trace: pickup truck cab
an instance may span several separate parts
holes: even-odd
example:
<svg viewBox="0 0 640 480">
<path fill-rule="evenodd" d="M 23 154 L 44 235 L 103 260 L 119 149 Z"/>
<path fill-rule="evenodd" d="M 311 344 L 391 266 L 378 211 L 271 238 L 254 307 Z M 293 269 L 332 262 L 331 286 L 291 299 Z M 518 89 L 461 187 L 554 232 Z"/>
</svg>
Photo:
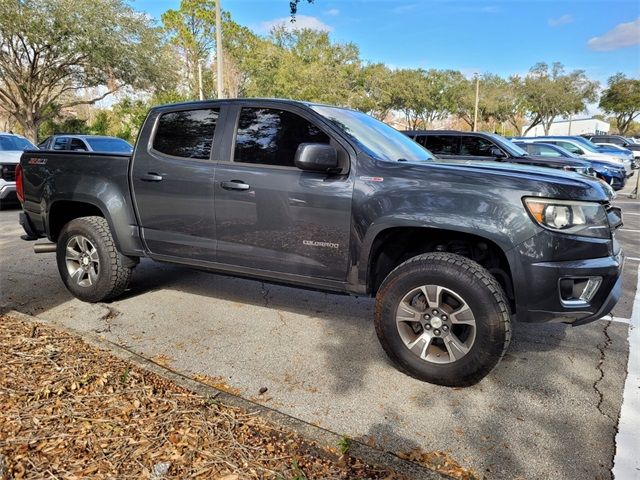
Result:
<svg viewBox="0 0 640 480">
<path fill-rule="evenodd" d="M 331 106 L 283 100 L 242 99 L 186 103 L 152 108 L 144 122 L 132 156 L 81 152 L 26 151 L 20 162 L 18 192 L 24 211 L 19 219 L 31 238 L 46 236 L 51 243 L 36 244 L 35 251 L 55 251 L 61 279 L 72 294 L 84 301 L 96 302 L 118 297 L 127 287 L 132 271 L 141 257 L 264 280 L 376 298 L 374 323 L 381 344 L 400 369 L 419 379 L 444 385 L 471 385 L 486 376 L 502 357 L 510 341 L 512 318 L 525 322 L 564 322 L 579 326 L 608 314 L 620 296 L 622 253 L 613 233 L 621 224 L 621 211 L 610 206 L 610 189 L 590 177 L 560 170 L 490 162 L 443 163 L 436 160 L 430 152 L 392 128 L 360 112 Z"/>
</svg>

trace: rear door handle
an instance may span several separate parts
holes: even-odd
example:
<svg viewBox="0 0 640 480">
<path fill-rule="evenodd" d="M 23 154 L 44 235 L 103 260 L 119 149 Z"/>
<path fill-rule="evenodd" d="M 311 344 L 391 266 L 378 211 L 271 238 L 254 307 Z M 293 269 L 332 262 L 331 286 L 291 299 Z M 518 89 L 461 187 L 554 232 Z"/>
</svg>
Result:
<svg viewBox="0 0 640 480">
<path fill-rule="evenodd" d="M 163 176 L 153 172 L 148 172 L 148 173 L 141 176 L 140 179 L 141 181 L 152 182 L 158 182 L 162 181 L 164 177 Z"/>
<path fill-rule="evenodd" d="M 221 187 L 226 190 L 238 190 L 245 191 L 250 189 L 250 185 L 247 184 L 242 181 L 238 180 L 233 180 L 229 181 L 225 181 L 221 182 Z"/>
</svg>

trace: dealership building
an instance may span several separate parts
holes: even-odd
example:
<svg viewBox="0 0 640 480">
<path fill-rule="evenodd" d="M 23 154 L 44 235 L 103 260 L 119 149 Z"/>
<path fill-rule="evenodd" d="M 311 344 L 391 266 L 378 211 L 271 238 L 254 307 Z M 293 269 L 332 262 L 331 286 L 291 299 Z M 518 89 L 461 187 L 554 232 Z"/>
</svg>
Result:
<svg viewBox="0 0 640 480">
<path fill-rule="evenodd" d="M 585 118 L 583 119 L 572 119 L 555 121 L 550 125 L 549 135 L 558 135 L 565 136 L 570 135 L 593 134 L 600 135 L 609 133 L 610 123 L 594 118 Z M 539 124 L 534 127 L 525 134 L 530 125 L 525 125 L 522 130 L 522 135 L 528 137 L 545 136 L 543 124 Z"/>
</svg>

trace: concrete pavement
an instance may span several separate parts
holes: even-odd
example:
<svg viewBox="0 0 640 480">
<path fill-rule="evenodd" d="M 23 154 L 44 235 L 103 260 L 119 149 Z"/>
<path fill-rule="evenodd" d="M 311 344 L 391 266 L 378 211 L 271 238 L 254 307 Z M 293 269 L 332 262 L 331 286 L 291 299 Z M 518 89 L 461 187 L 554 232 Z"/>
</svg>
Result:
<svg viewBox="0 0 640 480">
<path fill-rule="evenodd" d="M 415 449 L 448 451 L 455 460 L 489 478 L 610 478 L 628 354 L 627 323 L 599 321 L 576 329 L 561 325 L 514 325 L 514 336 L 509 352 L 494 372 L 477 386 L 465 389 L 452 389 L 421 383 L 400 373 L 389 362 L 378 344 L 372 324 L 373 300 L 335 295 L 207 273 L 145 261 L 136 269 L 130 290 L 121 298 L 109 304 L 88 305 L 73 298 L 60 282 L 53 254 L 33 255 L 32 243 L 21 241 L 16 209 L 0 212 L 1 309 L 16 309 L 87 332 L 93 332 L 169 367 L 190 375 L 207 375 L 236 393 L 332 431 L 396 452 Z M 618 234 L 628 256 L 640 257 L 636 229 L 640 231 L 640 204 L 621 199 L 625 217 L 625 229 Z M 614 317 L 629 319 L 635 294 L 638 260 L 629 260 L 625 266 L 624 297 L 614 311 Z M 261 387 L 269 388 L 264 395 L 257 394 Z"/>
</svg>

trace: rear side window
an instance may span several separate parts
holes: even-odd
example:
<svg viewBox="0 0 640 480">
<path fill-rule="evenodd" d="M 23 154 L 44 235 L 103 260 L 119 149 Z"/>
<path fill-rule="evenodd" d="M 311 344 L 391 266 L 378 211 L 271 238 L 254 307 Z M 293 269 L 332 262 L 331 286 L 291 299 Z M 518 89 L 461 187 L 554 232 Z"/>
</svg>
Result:
<svg viewBox="0 0 640 480">
<path fill-rule="evenodd" d="M 581 155 L 585 152 L 583 150 L 571 143 L 559 141 L 560 142 L 553 142 L 557 145 L 575 154 Z"/>
<path fill-rule="evenodd" d="M 328 136 L 312 123 L 296 114 L 284 110 L 265 108 L 242 108 L 237 129 L 234 162 L 293 167 L 296 150 L 301 143 L 320 143 L 327 144 L 331 141 Z"/>
<path fill-rule="evenodd" d="M 463 136 L 461 139 L 461 146 L 460 151 L 461 155 L 476 156 L 493 156 L 491 150 L 495 145 L 490 141 L 486 139 L 479 137 Z"/>
<path fill-rule="evenodd" d="M 562 155 L 554 149 L 544 145 L 532 145 L 533 151 L 529 150 L 530 154 L 549 157 L 561 157 Z"/>
<path fill-rule="evenodd" d="M 87 150 L 86 146 L 82 140 L 78 139 L 72 138 L 70 144 L 70 150 L 77 151 L 87 151 Z"/>
<path fill-rule="evenodd" d="M 65 150 L 68 142 L 66 141 L 69 140 L 65 137 L 56 137 L 52 147 L 53 150 Z"/>
<path fill-rule="evenodd" d="M 219 109 L 198 109 L 165 113 L 160 116 L 153 142 L 153 149 L 164 154 L 178 157 L 198 159 L 209 159 L 216 125 L 219 114 Z"/>
<path fill-rule="evenodd" d="M 419 142 L 435 155 L 444 154 L 454 155 L 458 154 L 459 148 L 458 150 L 459 137 L 452 135 L 430 135 L 421 137 Z"/>
</svg>

